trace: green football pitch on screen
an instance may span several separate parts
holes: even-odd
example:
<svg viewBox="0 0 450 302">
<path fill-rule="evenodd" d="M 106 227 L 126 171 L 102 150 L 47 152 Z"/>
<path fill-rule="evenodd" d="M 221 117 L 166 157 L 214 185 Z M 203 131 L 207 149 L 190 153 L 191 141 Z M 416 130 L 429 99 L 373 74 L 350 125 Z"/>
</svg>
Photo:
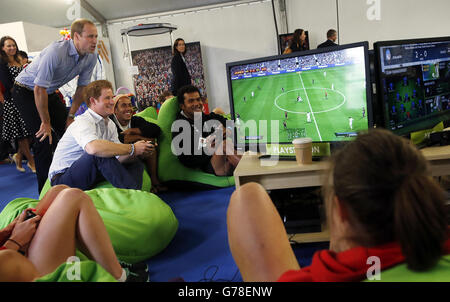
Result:
<svg viewBox="0 0 450 302">
<path fill-rule="evenodd" d="M 362 63 L 328 68 L 242 79 L 232 81 L 232 86 L 235 118 L 239 113 L 239 121 L 237 127 L 237 143 L 249 142 L 278 143 L 287 143 L 298 137 L 310 137 L 315 141 L 330 141 L 351 140 L 351 137 L 341 136 L 336 136 L 335 133 L 352 133 L 368 129 L 368 124 L 366 98 L 366 90 L 365 69 Z M 253 134 L 245 126 L 250 121 L 267 121 L 267 133 L 257 133 L 262 138 L 258 141 L 246 140 L 244 136 Z M 271 121 L 276 121 L 279 131 L 278 138 L 272 136 Z"/>
</svg>

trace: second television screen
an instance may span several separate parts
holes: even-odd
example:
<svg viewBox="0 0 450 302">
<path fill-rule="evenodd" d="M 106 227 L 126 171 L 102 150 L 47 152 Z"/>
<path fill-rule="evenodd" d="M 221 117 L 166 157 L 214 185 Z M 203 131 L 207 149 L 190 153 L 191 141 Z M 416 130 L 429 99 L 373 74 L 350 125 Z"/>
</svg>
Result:
<svg viewBox="0 0 450 302">
<path fill-rule="evenodd" d="M 440 122 L 450 120 L 450 37 L 376 42 L 375 47 L 379 70 L 378 74 L 379 96 L 383 109 L 386 128 L 399 135 L 405 135 L 412 132 L 433 127 Z"/>
<path fill-rule="evenodd" d="M 367 85 L 368 70 L 367 57 L 367 43 L 356 43 L 351 45 L 341 46 L 332 51 L 310 51 L 296 55 L 266 58 L 243 62 L 227 63 L 229 81 L 232 112 L 237 128 L 237 143 L 241 145 L 249 145 L 259 143 L 291 143 L 293 139 L 301 137 L 310 137 L 316 142 L 327 142 L 351 140 L 356 136 L 359 131 L 366 130 L 371 126 L 371 111 Z M 250 121 L 255 121 L 259 131 L 257 135 L 252 135 L 244 126 Z M 276 121 L 279 130 L 276 138 L 271 129 L 271 121 Z M 266 121 L 267 129 L 262 129 L 260 121 Z"/>
</svg>

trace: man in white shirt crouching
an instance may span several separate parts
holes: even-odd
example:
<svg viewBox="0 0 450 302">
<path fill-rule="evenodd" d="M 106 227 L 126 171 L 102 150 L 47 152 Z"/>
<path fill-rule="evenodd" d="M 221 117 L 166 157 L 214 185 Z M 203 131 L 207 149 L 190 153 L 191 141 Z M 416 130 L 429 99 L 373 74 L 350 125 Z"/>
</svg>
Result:
<svg viewBox="0 0 450 302">
<path fill-rule="evenodd" d="M 114 102 L 111 82 L 104 80 L 91 82 L 85 89 L 85 100 L 89 108 L 70 125 L 57 145 L 49 171 L 49 177 L 52 186 L 59 184 L 63 184 L 85 190 L 92 189 L 98 182 L 107 179 L 114 187 L 132 189 L 141 189 L 142 177 L 144 166 L 137 156 L 154 152 L 155 146 L 151 143 L 143 140 L 130 144 L 123 144 L 119 141 L 116 127 L 109 117 L 114 111 Z"/>
</svg>

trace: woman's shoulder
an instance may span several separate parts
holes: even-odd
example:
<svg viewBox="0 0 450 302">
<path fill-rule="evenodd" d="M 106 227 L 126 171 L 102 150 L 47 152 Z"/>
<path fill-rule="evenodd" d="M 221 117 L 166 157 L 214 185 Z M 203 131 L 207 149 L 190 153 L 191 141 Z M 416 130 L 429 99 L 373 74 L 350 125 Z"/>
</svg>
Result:
<svg viewBox="0 0 450 302">
<path fill-rule="evenodd" d="M 173 60 L 181 60 L 182 58 L 180 53 L 175 53 L 173 56 Z"/>
</svg>

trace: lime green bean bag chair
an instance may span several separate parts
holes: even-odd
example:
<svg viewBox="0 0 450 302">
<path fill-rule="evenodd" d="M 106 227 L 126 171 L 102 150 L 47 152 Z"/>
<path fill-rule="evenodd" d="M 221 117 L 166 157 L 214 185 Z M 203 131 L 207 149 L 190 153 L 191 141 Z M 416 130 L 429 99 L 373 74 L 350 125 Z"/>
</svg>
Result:
<svg viewBox="0 0 450 302">
<path fill-rule="evenodd" d="M 134 114 L 137 116 L 150 118 L 156 121 L 158 119 L 158 115 L 157 111 L 154 107 L 150 106 L 151 107 L 148 107 L 142 111 L 138 113 Z"/>
<path fill-rule="evenodd" d="M 104 223 L 117 256 L 121 260 L 130 263 L 135 263 L 148 259 L 162 251 L 172 240 L 178 228 L 178 221 L 175 216 L 170 207 L 156 195 L 151 193 L 139 190 L 111 188 L 98 188 L 84 192 L 90 196 Z M 35 207 L 39 200 L 27 198 L 19 198 L 10 202 L 0 214 L 0 229 L 5 227 L 26 208 Z"/>
<path fill-rule="evenodd" d="M 377 281 L 375 277 L 374 280 L 364 280 L 370 282 L 450 282 L 450 255 L 446 255 L 441 257 L 439 261 L 432 269 L 422 272 L 413 271 L 408 269 L 406 263 L 401 264 L 380 272 L 379 279 Z"/>
<path fill-rule="evenodd" d="M 151 180 L 149 175 L 146 169 L 144 169 L 143 173 L 141 190 L 145 191 L 150 192 L 151 186 Z M 48 178 L 42 189 L 40 193 L 39 199 L 42 199 L 43 197 L 46 193 L 51 187 L 51 185 L 49 180 Z M 107 181 L 103 181 L 101 182 L 94 187 L 96 188 L 115 188 L 112 184 Z"/>
<path fill-rule="evenodd" d="M 61 264 L 55 271 L 49 274 L 35 280 L 35 282 L 117 282 L 117 280 L 100 265 L 94 261 L 88 260 L 83 260 L 79 262 L 65 263 Z"/>
<path fill-rule="evenodd" d="M 172 152 L 171 148 L 172 136 L 171 128 L 172 124 L 175 120 L 176 116 L 179 111 L 179 105 L 176 97 L 175 97 L 164 102 L 160 109 L 157 121 L 143 113 L 139 115 L 147 120 L 147 121 L 155 123 L 161 128 L 161 133 L 158 142 L 159 147 L 158 160 L 158 176 L 161 181 L 167 183 L 169 182 L 191 184 L 195 184 L 201 187 L 213 187 L 218 188 L 227 187 L 235 185 L 235 181 L 233 176 L 216 176 L 196 169 L 192 169 L 184 166 Z"/>
</svg>

